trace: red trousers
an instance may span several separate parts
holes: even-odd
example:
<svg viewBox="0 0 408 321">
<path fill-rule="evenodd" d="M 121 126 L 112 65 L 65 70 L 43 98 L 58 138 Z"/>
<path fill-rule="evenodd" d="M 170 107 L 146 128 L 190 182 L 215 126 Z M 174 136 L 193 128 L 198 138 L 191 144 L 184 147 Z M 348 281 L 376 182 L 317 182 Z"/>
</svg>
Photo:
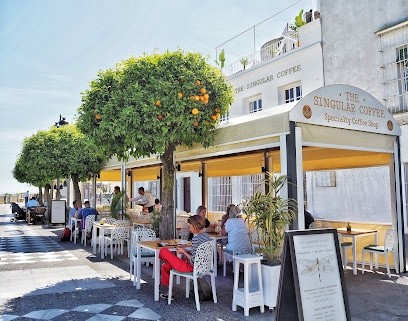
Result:
<svg viewBox="0 0 408 321">
<path fill-rule="evenodd" d="M 161 268 L 161 284 L 168 286 L 169 284 L 170 270 L 174 269 L 180 272 L 192 272 L 194 268 L 187 259 L 183 259 L 178 257 L 166 248 L 162 248 L 159 254 L 159 258 L 164 261 Z"/>
</svg>

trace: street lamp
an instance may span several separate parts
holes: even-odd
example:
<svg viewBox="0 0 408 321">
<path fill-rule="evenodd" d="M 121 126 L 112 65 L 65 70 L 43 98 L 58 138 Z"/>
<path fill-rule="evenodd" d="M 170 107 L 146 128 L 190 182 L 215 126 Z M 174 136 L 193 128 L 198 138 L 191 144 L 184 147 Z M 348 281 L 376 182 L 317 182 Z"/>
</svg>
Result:
<svg viewBox="0 0 408 321">
<path fill-rule="evenodd" d="M 62 117 L 61 113 L 59 119 L 59 120 L 57 123 L 56 121 L 54 127 L 55 125 L 58 129 L 61 126 L 69 124 L 66 120 L 66 118 L 64 117 Z"/>
<path fill-rule="evenodd" d="M 57 128 L 61 128 L 59 127 L 69 124 L 66 120 L 67 119 L 60 114 L 59 117 L 59 121 L 55 122 L 55 125 L 53 125 Z M 58 177 L 57 182 L 57 183 L 55 187 L 56 191 L 56 199 L 59 200 L 60 200 L 61 196 L 61 192 L 60 191 L 63 187 L 64 186 L 60 185 L 60 180 Z"/>
</svg>

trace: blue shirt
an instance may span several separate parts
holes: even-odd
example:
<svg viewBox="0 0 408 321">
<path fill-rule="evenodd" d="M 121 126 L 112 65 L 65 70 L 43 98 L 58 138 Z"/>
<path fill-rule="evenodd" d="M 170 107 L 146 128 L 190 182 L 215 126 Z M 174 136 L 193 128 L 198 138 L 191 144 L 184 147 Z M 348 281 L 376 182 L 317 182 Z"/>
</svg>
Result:
<svg viewBox="0 0 408 321">
<path fill-rule="evenodd" d="M 98 213 L 96 209 L 91 207 L 86 207 L 81 209 L 82 225 L 83 229 L 85 226 L 85 221 L 87 216 L 92 215 L 97 215 Z"/>
</svg>

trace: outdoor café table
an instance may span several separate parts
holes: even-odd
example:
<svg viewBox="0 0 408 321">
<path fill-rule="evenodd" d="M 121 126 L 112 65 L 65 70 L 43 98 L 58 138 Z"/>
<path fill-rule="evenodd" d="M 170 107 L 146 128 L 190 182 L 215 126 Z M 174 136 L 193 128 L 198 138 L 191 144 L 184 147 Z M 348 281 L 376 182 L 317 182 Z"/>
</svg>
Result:
<svg viewBox="0 0 408 321">
<path fill-rule="evenodd" d="M 93 241 L 93 254 L 96 254 L 96 250 L 97 244 L 96 240 L 97 236 L 97 232 L 98 228 L 100 230 L 99 235 L 99 240 L 101 256 L 101 259 L 104 259 L 104 240 L 105 230 L 113 229 L 113 225 L 111 224 L 103 223 L 105 224 L 100 224 L 100 221 L 95 221 L 93 225 L 92 237 Z"/>
<path fill-rule="evenodd" d="M 208 234 L 213 241 L 213 245 L 214 251 L 213 250 L 214 256 L 214 276 L 217 277 L 217 270 L 218 266 L 217 259 L 217 241 L 225 239 L 229 239 L 227 235 L 223 235 L 216 233 L 208 233 Z"/>
<path fill-rule="evenodd" d="M 152 251 L 155 253 L 154 272 L 154 300 L 159 302 L 159 296 L 160 274 L 161 266 L 159 256 L 160 249 L 164 246 L 162 245 L 167 243 L 171 240 L 155 240 L 153 241 L 142 241 L 138 242 L 137 247 L 137 258 L 136 267 L 137 265 L 136 273 L 137 279 L 136 288 L 140 290 L 141 270 L 141 260 L 139 259 L 141 256 L 141 247 Z M 176 251 L 176 247 L 191 247 L 191 242 L 187 242 L 186 244 L 165 245 L 170 251 Z M 179 242 L 183 240 L 178 240 Z"/>
<path fill-rule="evenodd" d="M 133 223 L 133 227 L 137 227 L 150 228 L 151 226 L 151 221 L 149 220 L 139 220 L 137 219 L 132 221 Z"/>
<path fill-rule="evenodd" d="M 375 243 L 376 244 L 378 244 L 378 237 L 377 230 L 354 229 L 348 232 L 346 228 L 338 228 L 337 231 L 342 237 L 351 238 L 352 240 L 352 244 L 353 266 L 353 274 L 357 276 L 357 261 L 356 256 L 357 242 L 357 238 L 370 235 L 374 235 Z M 377 261 L 377 256 L 376 259 Z"/>
</svg>

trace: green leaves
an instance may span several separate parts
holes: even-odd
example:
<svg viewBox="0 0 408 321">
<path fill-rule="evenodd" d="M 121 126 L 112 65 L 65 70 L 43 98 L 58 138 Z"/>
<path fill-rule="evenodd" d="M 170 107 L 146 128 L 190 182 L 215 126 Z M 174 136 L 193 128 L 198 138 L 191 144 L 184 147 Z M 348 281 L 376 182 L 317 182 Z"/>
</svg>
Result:
<svg viewBox="0 0 408 321">
<path fill-rule="evenodd" d="M 91 82 L 91 87 L 84 93 L 81 106 L 78 110 L 78 128 L 98 143 L 103 153 L 108 157 L 116 154 L 119 159 L 125 159 L 130 156 L 138 157 L 151 155 L 162 151 L 170 144 L 175 143 L 190 146 L 194 143 L 200 143 L 208 147 L 213 141 L 212 129 L 218 124 L 219 116 L 226 113 L 233 100 L 232 87 L 223 77 L 220 71 L 207 63 L 203 56 L 197 53 L 185 52 L 179 50 L 174 52 L 156 53 L 126 60 L 117 64 L 115 69 L 107 69 L 98 73 L 98 78 Z M 118 149 L 117 144 L 125 144 L 127 153 Z M 195 116 L 191 111 L 195 108 L 199 111 Z M 155 105 L 159 99 L 161 104 Z M 101 118 L 98 122 L 95 117 Z"/>
<path fill-rule="evenodd" d="M 95 145 L 73 125 L 66 125 L 59 128 L 54 127 L 47 131 L 40 130 L 35 134 L 24 140 L 22 149 L 16 162 L 13 174 L 16 179 L 21 182 L 29 183 L 35 186 L 43 186 L 52 180 L 57 178 L 77 176 L 80 180 L 87 180 L 91 173 L 100 173 L 100 168 L 99 161 L 102 159 Z"/>
<path fill-rule="evenodd" d="M 243 211 L 247 216 L 247 220 L 252 223 L 255 230 L 259 230 L 262 242 L 261 250 L 270 265 L 279 264 L 285 228 L 296 218 L 295 212 L 296 206 L 295 200 L 291 199 L 283 199 L 279 194 L 280 190 L 286 185 L 287 176 L 276 176 L 266 172 L 266 178 L 261 182 L 268 190 L 267 194 L 260 190 L 255 191 L 253 196 L 248 198 L 242 203 Z"/>
</svg>

